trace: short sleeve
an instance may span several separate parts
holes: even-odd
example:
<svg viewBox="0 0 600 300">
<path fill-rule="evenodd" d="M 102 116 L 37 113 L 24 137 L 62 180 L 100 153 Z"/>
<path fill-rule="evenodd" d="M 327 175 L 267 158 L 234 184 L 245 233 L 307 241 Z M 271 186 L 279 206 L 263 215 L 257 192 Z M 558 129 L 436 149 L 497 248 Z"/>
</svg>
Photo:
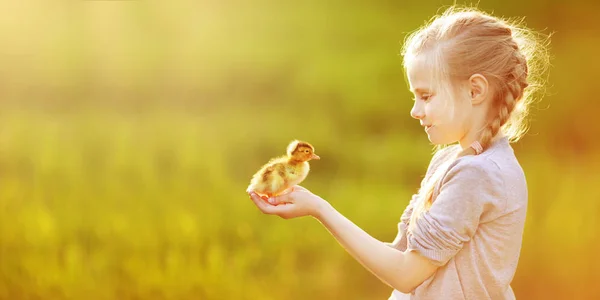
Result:
<svg viewBox="0 0 600 300">
<path fill-rule="evenodd" d="M 443 266 L 460 251 L 465 243 L 469 242 L 478 228 L 481 215 L 487 210 L 505 199 L 504 184 L 498 167 L 491 161 L 479 157 L 475 159 L 459 159 L 451 166 L 442 180 L 438 194 L 429 210 L 425 212 L 417 219 L 413 231 L 407 233 L 407 249 L 418 252 L 423 256 L 431 260 L 435 265 Z"/>
</svg>

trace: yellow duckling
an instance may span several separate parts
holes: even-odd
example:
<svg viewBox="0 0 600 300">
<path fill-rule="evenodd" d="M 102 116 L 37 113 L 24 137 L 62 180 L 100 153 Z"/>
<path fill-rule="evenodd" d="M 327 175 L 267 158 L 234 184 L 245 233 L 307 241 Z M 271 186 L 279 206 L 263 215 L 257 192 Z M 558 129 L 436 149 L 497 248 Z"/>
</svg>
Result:
<svg viewBox="0 0 600 300">
<path fill-rule="evenodd" d="M 317 160 L 321 158 L 314 153 L 314 147 L 309 143 L 297 140 L 293 140 L 287 147 L 287 155 L 278 157 L 272 159 L 257 172 L 255 173 L 247 190 L 247 192 L 253 191 L 262 196 L 272 197 L 286 193 L 289 189 L 303 181 L 308 175 L 310 168 L 308 161 L 315 159 Z"/>
</svg>

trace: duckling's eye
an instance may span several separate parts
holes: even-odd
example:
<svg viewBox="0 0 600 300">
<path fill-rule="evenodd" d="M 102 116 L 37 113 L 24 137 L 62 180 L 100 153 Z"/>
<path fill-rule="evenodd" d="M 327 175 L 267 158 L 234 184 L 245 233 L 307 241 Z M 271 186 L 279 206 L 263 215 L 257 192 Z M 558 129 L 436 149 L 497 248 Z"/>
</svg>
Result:
<svg viewBox="0 0 600 300">
<path fill-rule="evenodd" d="M 309 153 L 309 150 L 306 150 L 303 152 L 308 153 Z"/>
</svg>

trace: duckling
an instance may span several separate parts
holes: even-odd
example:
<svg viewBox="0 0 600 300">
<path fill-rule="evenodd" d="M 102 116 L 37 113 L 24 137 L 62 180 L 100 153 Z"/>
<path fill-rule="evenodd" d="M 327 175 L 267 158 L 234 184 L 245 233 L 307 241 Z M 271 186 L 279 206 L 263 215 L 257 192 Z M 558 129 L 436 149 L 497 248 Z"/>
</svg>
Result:
<svg viewBox="0 0 600 300">
<path fill-rule="evenodd" d="M 273 158 L 254 174 L 248 187 L 247 192 L 255 191 L 258 195 L 270 197 L 280 195 L 285 193 L 292 189 L 294 185 L 301 183 L 308 175 L 310 168 L 308 161 L 321 159 L 318 155 L 314 153 L 314 147 L 310 144 L 304 141 L 294 140 L 287 147 L 287 155 Z"/>
</svg>

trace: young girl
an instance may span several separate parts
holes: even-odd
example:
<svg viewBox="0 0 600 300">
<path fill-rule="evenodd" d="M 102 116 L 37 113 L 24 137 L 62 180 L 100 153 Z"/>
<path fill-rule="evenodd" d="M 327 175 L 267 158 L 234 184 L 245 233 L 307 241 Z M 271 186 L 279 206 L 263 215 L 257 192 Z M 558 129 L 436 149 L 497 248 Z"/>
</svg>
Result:
<svg viewBox="0 0 600 300">
<path fill-rule="evenodd" d="M 438 146 L 419 189 L 401 216 L 397 238 L 390 244 L 373 238 L 339 213 L 326 200 L 297 185 L 291 193 L 264 201 L 251 191 L 250 197 L 262 212 L 277 215 L 285 219 L 309 215 L 319 220 L 354 258 L 383 282 L 394 289 L 390 299 L 515 299 L 511 284 L 518 262 L 526 214 L 528 195 L 525 176 L 510 144 L 518 140 L 525 131 L 524 121 L 535 90 L 541 86 L 541 76 L 548 62 L 544 45 L 527 29 L 473 9 L 458 9 L 453 7 L 410 36 L 403 51 L 404 63 L 411 91 L 415 96 L 411 116 L 420 122 L 432 143 Z"/>
</svg>

